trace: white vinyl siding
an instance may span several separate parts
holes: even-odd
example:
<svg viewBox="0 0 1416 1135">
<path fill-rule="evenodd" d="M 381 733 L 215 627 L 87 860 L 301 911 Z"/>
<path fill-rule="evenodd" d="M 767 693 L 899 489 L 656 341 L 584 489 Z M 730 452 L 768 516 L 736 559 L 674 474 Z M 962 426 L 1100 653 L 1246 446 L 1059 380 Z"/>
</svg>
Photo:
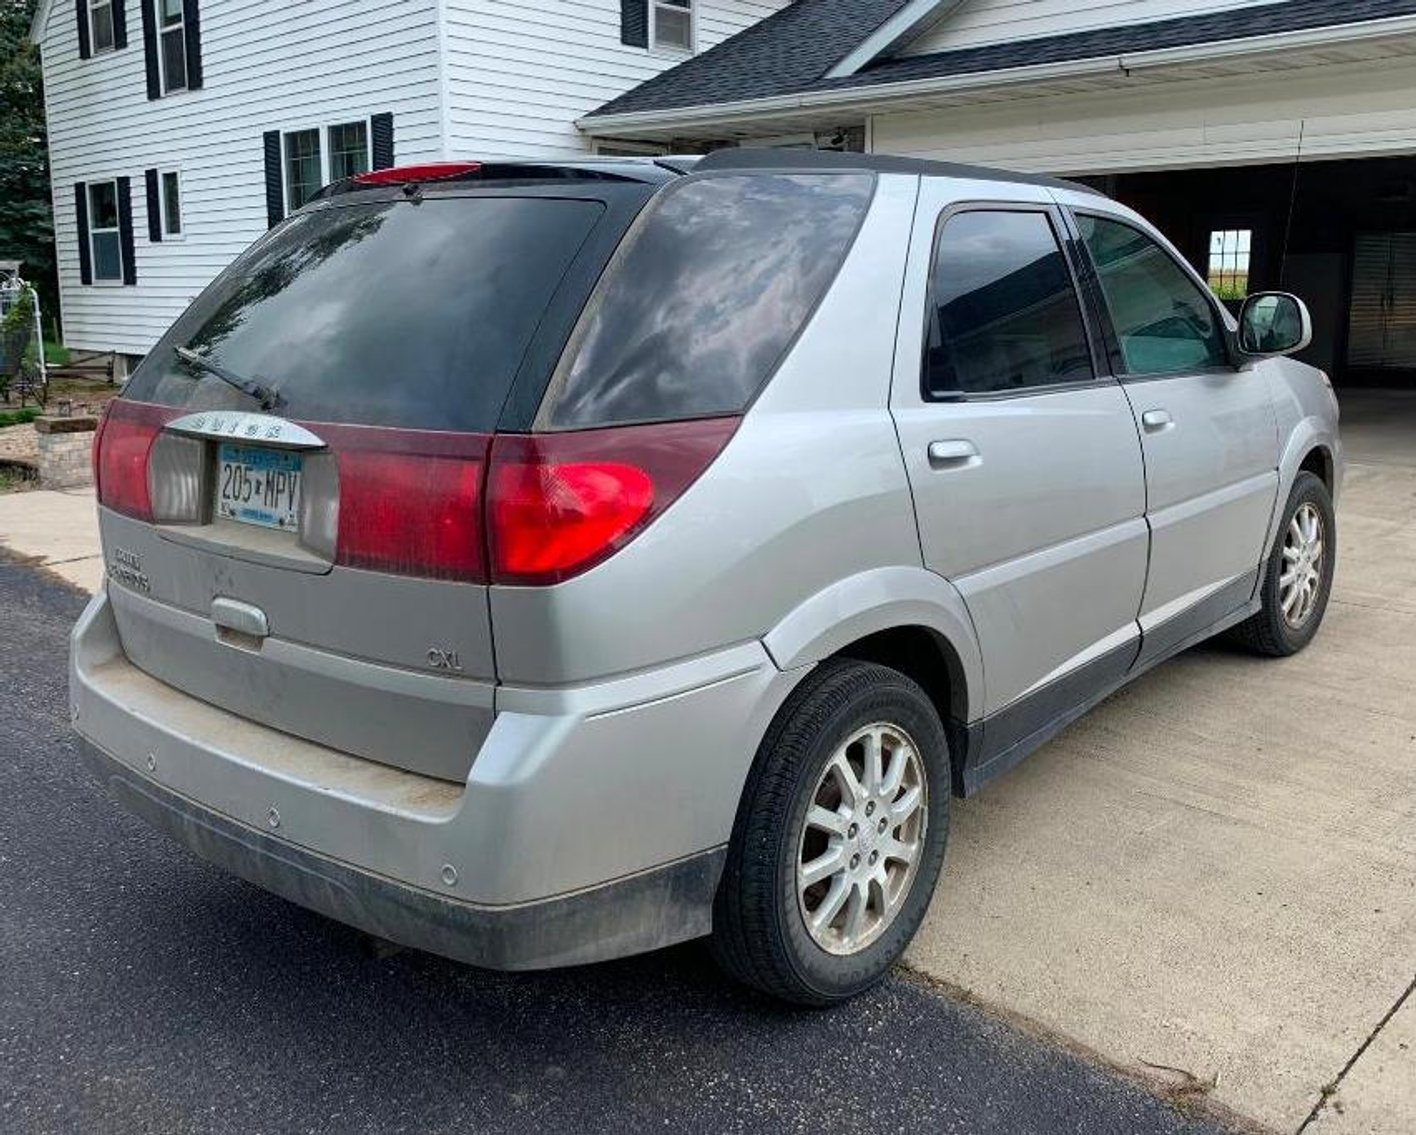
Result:
<svg viewBox="0 0 1416 1135">
<path fill-rule="evenodd" d="M 1416 153 L 1416 70 L 1409 56 L 1277 71 L 1256 70 L 1251 60 L 1231 74 L 1179 79 L 1113 77 L 1095 81 L 1096 90 L 1078 94 L 1023 88 L 1009 101 L 967 103 L 964 96 L 954 105 L 927 110 L 874 115 L 870 143 L 874 151 L 1060 174 L 1087 174 L 1293 161 L 1301 152 L 1304 160 Z"/>
<path fill-rule="evenodd" d="M 1104 28 L 1122 26 L 1219 11 L 1273 2 L 1273 0 L 968 0 L 920 34 L 900 54 L 915 55 Z"/>
<path fill-rule="evenodd" d="M 607 0 L 560 0 L 555 6 L 519 0 L 446 0 L 444 39 L 448 114 L 448 151 L 451 158 L 546 157 L 587 153 L 587 140 L 574 128 L 574 120 L 682 60 L 683 52 L 629 47 L 620 43 L 620 6 Z M 700 53 L 787 5 L 787 0 L 694 0 L 695 50 Z"/>
<path fill-rule="evenodd" d="M 138 6 L 129 0 L 130 49 L 80 61 L 73 8 L 54 3 L 42 42 L 62 308 L 66 340 L 71 347 L 144 354 L 208 282 L 267 229 L 263 135 L 266 131 L 345 123 L 385 111 L 393 113 L 396 159 L 404 163 L 439 159 L 442 153 L 438 90 L 436 0 L 346 0 L 338 5 L 241 0 L 211 1 L 202 6 L 204 89 L 171 99 L 147 100 L 141 43 L 131 37 Z M 72 184 L 127 175 L 141 188 L 144 169 L 180 169 L 183 240 L 150 243 L 144 193 L 132 194 L 138 285 L 129 287 L 81 287 Z"/>
</svg>

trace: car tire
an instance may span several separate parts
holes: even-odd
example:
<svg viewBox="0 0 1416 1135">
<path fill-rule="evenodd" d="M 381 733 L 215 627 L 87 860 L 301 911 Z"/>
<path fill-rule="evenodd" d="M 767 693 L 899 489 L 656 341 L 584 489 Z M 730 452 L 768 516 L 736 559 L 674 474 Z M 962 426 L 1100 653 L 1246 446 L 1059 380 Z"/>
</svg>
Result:
<svg viewBox="0 0 1416 1135">
<path fill-rule="evenodd" d="M 835 658 L 816 667 L 791 694 L 762 740 L 741 801 L 715 903 L 711 948 L 721 967 L 737 980 L 780 999 L 805 1006 L 828 1006 L 863 992 L 885 976 L 913 938 L 929 904 L 946 851 L 951 780 L 948 745 L 938 712 L 922 689 L 906 676 L 883 665 Z M 829 875 L 807 882 L 824 864 L 832 869 Z M 874 778 L 865 762 L 878 751 Z M 848 768 L 860 792 L 847 790 Z"/>
<path fill-rule="evenodd" d="M 1267 657 L 1289 657 L 1308 645 L 1320 627 L 1330 595 L 1336 558 L 1337 532 L 1331 496 L 1323 480 L 1305 470 L 1298 475 L 1287 502 L 1273 550 L 1265 566 L 1260 590 L 1261 610 L 1233 629 L 1232 637 L 1246 648 Z M 1321 546 L 1314 548 L 1314 538 Z"/>
</svg>

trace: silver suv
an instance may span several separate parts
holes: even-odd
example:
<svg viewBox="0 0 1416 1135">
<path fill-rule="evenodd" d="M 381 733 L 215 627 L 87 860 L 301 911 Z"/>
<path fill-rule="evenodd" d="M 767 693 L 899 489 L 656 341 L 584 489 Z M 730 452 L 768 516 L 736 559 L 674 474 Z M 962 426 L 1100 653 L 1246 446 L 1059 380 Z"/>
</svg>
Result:
<svg viewBox="0 0 1416 1135">
<path fill-rule="evenodd" d="M 71 712 L 89 762 L 123 803 L 207 859 L 275 893 L 384 938 L 486 966 L 521 969 L 595 961 L 706 935 L 728 972 L 795 1002 L 825 1004 L 867 988 L 898 958 L 921 922 L 944 858 L 950 796 L 973 794 L 1139 672 L 1222 630 L 1270 656 L 1303 648 L 1321 623 L 1335 565 L 1334 499 L 1342 474 L 1336 403 L 1321 372 L 1283 357 L 1311 337 L 1303 304 L 1279 292 L 1249 297 L 1237 324 L 1166 241 L 1130 210 L 1072 183 L 885 157 L 734 150 L 699 160 L 450 165 L 381 171 L 335 185 L 252 247 L 197 299 L 135 373 L 103 424 L 95 461 L 108 580 L 73 634 Z"/>
</svg>

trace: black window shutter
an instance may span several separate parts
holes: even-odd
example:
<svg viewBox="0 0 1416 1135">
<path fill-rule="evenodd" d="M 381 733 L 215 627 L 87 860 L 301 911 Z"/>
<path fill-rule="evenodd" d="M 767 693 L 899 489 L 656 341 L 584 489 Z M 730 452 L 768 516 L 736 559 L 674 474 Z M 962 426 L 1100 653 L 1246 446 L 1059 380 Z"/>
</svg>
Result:
<svg viewBox="0 0 1416 1135">
<path fill-rule="evenodd" d="M 187 90 L 197 90 L 203 88 L 203 74 L 201 48 L 200 23 L 198 0 L 184 0 L 184 25 L 187 72 Z"/>
<path fill-rule="evenodd" d="M 161 242 L 163 235 L 160 211 L 158 171 L 154 169 L 146 169 L 145 174 L 145 190 L 149 240 L 153 242 Z"/>
<path fill-rule="evenodd" d="M 158 66 L 156 23 L 154 0 L 140 0 L 140 5 L 146 74 L 147 96 L 150 101 L 161 97 L 161 93 Z"/>
<path fill-rule="evenodd" d="M 274 227 L 284 218 L 284 201 L 281 162 L 281 136 L 279 131 L 268 131 L 263 135 L 266 199 L 269 227 Z"/>
<path fill-rule="evenodd" d="M 621 0 L 620 7 L 621 31 L 621 42 L 626 45 L 639 48 L 648 48 L 648 0 Z"/>
<path fill-rule="evenodd" d="M 92 52 L 91 46 L 89 13 L 87 0 L 76 0 L 76 10 L 79 53 L 81 59 L 90 59 Z"/>
<path fill-rule="evenodd" d="M 128 285 L 135 285 L 137 281 L 135 258 L 130 178 L 121 176 L 117 181 L 119 233 L 123 260 L 123 284 Z"/>
<path fill-rule="evenodd" d="M 128 46 L 126 13 L 126 7 L 125 0 L 112 0 L 111 8 L 113 23 L 115 49 L 123 49 Z"/>
<path fill-rule="evenodd" d="M 395 164 L 393 117 L 392 113 L 379 113 L 371 116 L 371 144 L 372 168 L 376 170 L 392 168 Z"/>
<path fill-rule="evenodd" d="M 79 252 L 80 277 L 83 284 L 93 284 L 91 256 L 87 190 L 86 183 L 78 182 L 74 186 Z"/>
</svg>

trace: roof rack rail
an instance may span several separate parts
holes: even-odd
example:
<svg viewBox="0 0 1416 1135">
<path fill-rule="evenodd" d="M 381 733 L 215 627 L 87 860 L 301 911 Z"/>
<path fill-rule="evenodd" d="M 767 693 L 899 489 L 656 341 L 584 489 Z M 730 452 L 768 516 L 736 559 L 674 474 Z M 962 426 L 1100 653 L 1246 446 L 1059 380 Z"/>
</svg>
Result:
<svg viewBox="0 0 1416 1135">
<path fill-rule="evenodd" d="M 1083 184 L 1049 176 L 1023 173 L 987 167 L 881 154 L 789 148 L 769 149 L 738 147 L 713 151 L 698 162 L 694 171 L 753 169 L 766 170 L 868 170 L 885 173 L 903 173 L 927 176 L 1020 183 L 1097 194 L 1097 190 Z"/>
</svg>

